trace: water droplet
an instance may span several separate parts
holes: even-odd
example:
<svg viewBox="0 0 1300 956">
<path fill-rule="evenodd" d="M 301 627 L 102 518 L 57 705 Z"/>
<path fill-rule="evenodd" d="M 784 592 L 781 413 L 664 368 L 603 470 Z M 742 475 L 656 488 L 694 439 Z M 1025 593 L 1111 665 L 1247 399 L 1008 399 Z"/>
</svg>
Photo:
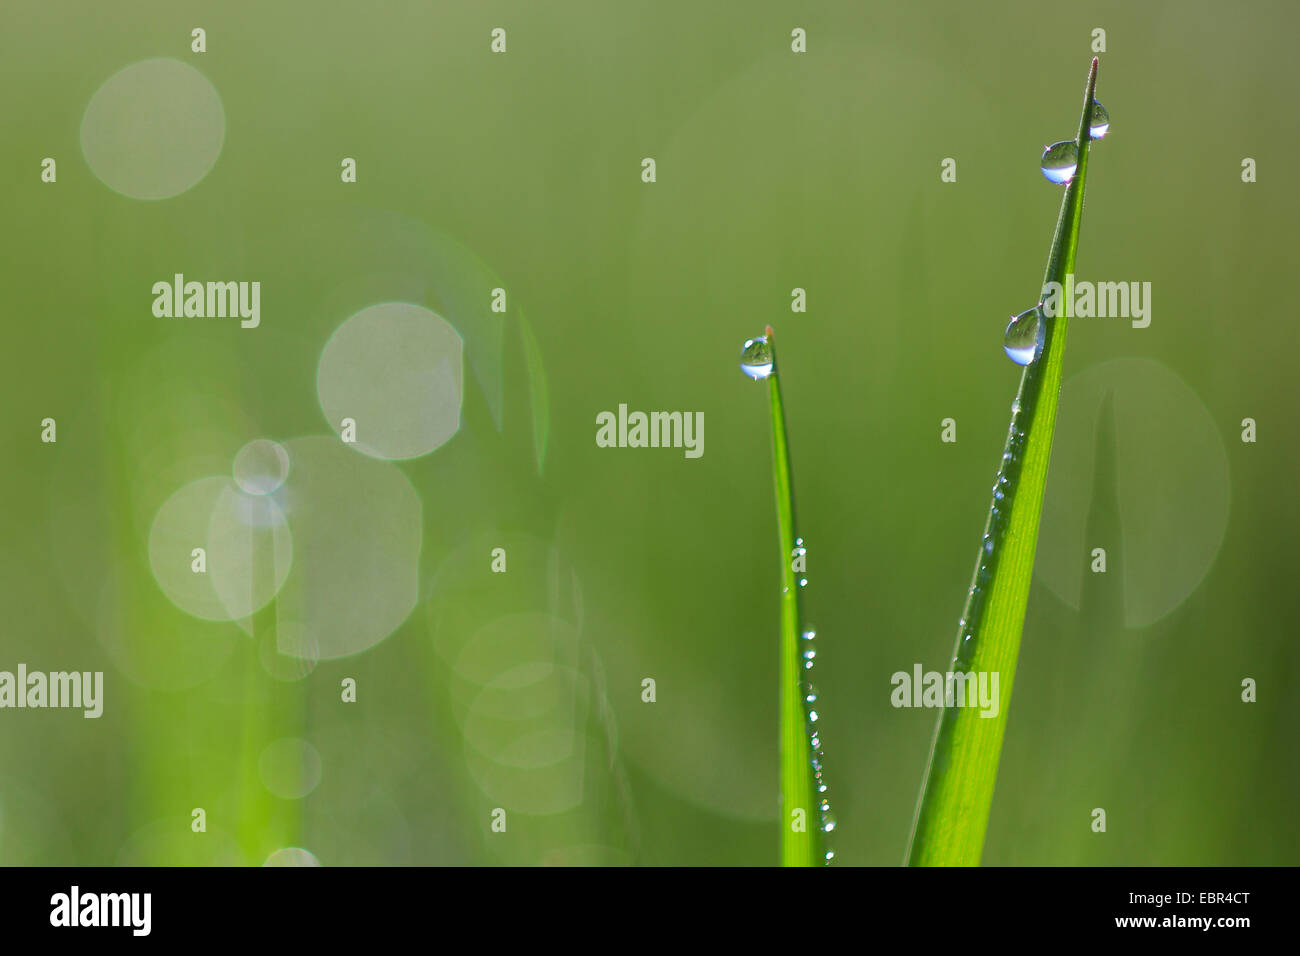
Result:
<svg viewBox="0 0 1300 956">
<path fill-rule="evenodd" d="M 816 636 L 816 632 L 814 628 L 808 625 L 802 633 L 801 636 L 803 640 L 810 641 L 814 640 Z"/>
<path fill-rule="evenodd" d="M 808 715 L 809 721 L 815 723 L 819 718 L 819 716 L 815 710 L 809 710 Z"/>
<path fill-rule="evenodd" d="M 742 372 L 749 377 L 756 380 L 765 379 L 771 374 L 774 366 L 773 351 L 766 337 L 759 337 L 745 342 L 742 351 L 740 366 Z"/>
<path fill-rule="evenodd" d="M 1041 168 L 1044 175 L 1049 181 L 1058 184 L 1068 183 L 1076 171 L 1079 159 L 1077 145 L 1073 140 L 1059 142 L 1045 148 L 1041 160 Z"/>
<path fill-rule="evenodd" d="M 823 816 L 821 829 L 827 833 L 831 832 L 836 828 L 837 824 L 835 817 L 832 814 L 828 813 Z"/>
<path fill-rule="evenodd" d="M 1026 366 L 1036 359 L 1041 352 L 1045 341 L 1045 321 L 1038 306 L 1012 317 L 1004 332 L 1004 349 L 1009 358 L 1018 365 Z"/>
<path fill-rule="evenodd" d="M 798 584 L 801 587 L 807 587 L 807 578 L 800 578 Z"/>
<path fill-rule="evenodd" d="M 1099 140 L 1105 137 L 1109 129 L 1110 121 L 1108 112 L 1102 104 L 1094 99 L 1090 119 L 1090 127 L 1089 134 L 1092 140 Z"/>
<path fill-rule="evenodd" d="M 810 740 L 811 745 L 815 748 L 820 748 L 820 738 L 814 733 Z"/>
<path fill-rule="evenodd" d="M 816 655 L 816 651 L 812 649 L 808 649 L 803 652 L 803 656 L 806 660 L 810 660 L 814 659 Z"/>
<path fill-rule="evenodd" d="M 834 859 L 835 855 L 834 850 L 826 850 L 824 858 L 826 863 L 830 863 Z"/>
<path fill-rule="evenodd" d="M 804 698 L 805 702 L 810 704 L 816 702 L 818 695 L 817 689 L 812 684 L 807 684 L 804 688 Z"/>
</svg>

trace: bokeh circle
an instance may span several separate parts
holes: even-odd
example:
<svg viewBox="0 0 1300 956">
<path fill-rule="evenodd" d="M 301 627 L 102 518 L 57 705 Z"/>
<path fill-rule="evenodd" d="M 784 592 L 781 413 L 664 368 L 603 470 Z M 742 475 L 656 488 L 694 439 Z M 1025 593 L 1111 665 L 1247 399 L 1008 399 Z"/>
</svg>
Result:
<svg viewBox="0 0 1300 956">
<path fill-rule="evenodd" d="M 166 199 L 186 191 L 202 180 L 215 164 L 223 145 L 226 123 L 221 98 L 209 80 L 194 67 L 174 59 L 149 59 L 127 67 L 106 80 L 87 104 L 80 130 L 81 147 L 89 167 L 106 186 L 130 198 L 146 200 Z"/>
</svg>

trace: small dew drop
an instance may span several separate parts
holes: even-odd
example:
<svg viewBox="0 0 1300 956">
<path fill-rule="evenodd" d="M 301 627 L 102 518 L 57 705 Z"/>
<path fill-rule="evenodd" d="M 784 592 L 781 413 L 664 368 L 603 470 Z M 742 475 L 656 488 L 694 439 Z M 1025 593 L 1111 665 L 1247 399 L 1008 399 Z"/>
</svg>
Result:
<svg viewBox="0 0 1300 956">
<path fill-rule="evenodd" d="M 1092 140 L 1099 140 L 1105 137 L 1109 129 L 1110 121 L 1108 111 L 1100 102 L 1094 99 L 1091 112 L 1089 135 Z"/>
<path fill-rule="evenodd" d="M 1044 175 L 1051 183 L 1064 184 L 1071 180 L 1077 168 L 1079 159 L 1077 143 L 1072 140 L 1059 142 L 1045 148 L 1041 160 L 1041 168 Z"/>
<path fill-rule="evenodd" d="M 805 702 L 811 704 L 817 701 L 818 695 L 817 689 L 812 684 L 807 684 L 804 688 L 804 698 Z"/>
<path fill-rule="evenodd" d="M 773 351 L 766 337 L 759 337 L 745 342 L 742 349 L 740 368 L 745 375 L 754 380 L 759 380 L 768 378 L 774 367 Z"/>
<path fill-rule="evenodd" d="M 1040 308 L 1036 306 L 1011 318 L 1005 329 L 1003 347 L 1008 357 L 1018 365 L 1025 366 L 1034 361 L 1041 353 L 1045 340 L 1045 322 L 1042 317 Z"/>
</svg>

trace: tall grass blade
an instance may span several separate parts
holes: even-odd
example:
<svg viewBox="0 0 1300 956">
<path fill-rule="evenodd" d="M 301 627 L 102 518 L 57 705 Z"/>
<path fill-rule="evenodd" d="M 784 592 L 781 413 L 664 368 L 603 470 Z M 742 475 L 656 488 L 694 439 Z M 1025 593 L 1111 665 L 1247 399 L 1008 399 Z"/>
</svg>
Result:
<svg viewBox="0 0 1300 956">
<path fill-rule="evenodd" d="M 1060 389 L 1067 324 L 1064 313 L 1045 320 L 1045 335 L 1039 357 L 1025 367 L 1012 411 L 1010 428 L 966 607 L 959 626 L 952 672 L 981 674 L 998 675 L 997 716 L 985 717 L 980 707 L 947 705 L 940 715 L 907 856 L 910 865 L 978 865 L 983 849 L 1026 610 Z M 1091 136 L 1090 129 L 1098 66 L 1095 57 L 1089 72 L 1077 136 L 1078 165 L 1064 195 L 1043 281 L 1065 284 L 1065 276 L 1074 272 Z"/>
<path fill-rule="evenodd" d="M 747 364 L 742 356 L 742 368 L 753 378 L 767 378 L 773 434 L 773 472 L 781 566 L 781 585 L 779 627 L 779 673 L 781 824 L 781 862 L 783 866 L 811 866 L 826 862 L 820 810 L 823 798 L 816 790 L 820 775 L 820 752 L 814 750 L 805 697 L 804 623 L 800 607 L 800 577 L 795 570 L 795 559 L 803 544 L 796 531 L 791 469 L 783 403 L 773 333 L 769 325 L 765 340 L 754 340 L 766 349 L 759 361 L 770 361 L 770 366 Z"/>
</svg>

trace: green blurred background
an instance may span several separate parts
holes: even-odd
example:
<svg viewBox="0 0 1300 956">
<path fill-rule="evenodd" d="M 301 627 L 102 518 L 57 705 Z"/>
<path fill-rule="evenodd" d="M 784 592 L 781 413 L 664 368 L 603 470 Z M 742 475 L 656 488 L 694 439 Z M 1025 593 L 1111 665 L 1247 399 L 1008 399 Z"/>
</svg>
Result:
<svg viewBox="0 0 1300 956">
<path fill-rule="evenodd" d="M 105 671 L 105 712 L 0 710 L 0 863 L 261 863 L 281 847 L 305 847 L 323 864 L 774 864 L 777 856 L 777 560 L 765 392 L 737 371 L 740 344 L 770 322 L 778 332 L 807 575 L 839 863 L 900 863 L 937 714 L 890 707 L 891 673 L 947 667 L 1020 371 L 1001 354 L 1002 325 L 1034 302 L 1061 197 L 1036 169 L 1040 147 L 1074 132 L 1095 27 L 1107 30 L 1098 88 L 1113 125 L 1091 159 L 1078 277 L 1153 283 L 1151 327 L 1086 318 L 1071 324 L 1054 468 L 984 862 L 992 864 L 1272 864 L 1300 862 L 1296 549 L 1296 337 L 1289 293 L 1298 198 L 1285 163 L 1300 152 L 1293 48 L 1300 12 L 1290 3 L 905 4 L 687 3 L 195 3 L 15 3 L 0 12 L 5 261 L 0 669 Z M 275 652 L 284 621 L 274 602 L 240 623 L 198 620 L 169 600 L 150 569 L 149 529 L 168 496 L 196 479 L 224 474 L 247 441 L 333 435 L 317 397 L 317 365 L 330 334 L 354 312 L 391 299 L 430 307 L 466 341 L 460 431 L 432 454 L 394 464 L 364 461 L 418 494 L 418 603 L 387 638 L 352 656 L 299 663 Z M 210 80 L 224 106 L 224 144 L 207 177 L 173 199 L 131 200 L 101 183 L 83 156 L 79 131 L 90 99 L 120 69 L 157 56 L 189 63 Z M 151 285 L 179 271 L 194 279 L 261 281 L 262 323 L 153 317 Z M 595 447 L 595 415 L 619 407 L 704 412 L 705 454 Z M 352 529 L 335 544 L 370 548 L 358 594 L 401 565 L 363 484 L 348 487 L 321 455 L 316 477 Z M 1089 549 L 1107 547 L 1108 573 L 1089 575 Z M 58 419 L 57 444 L 39 442 L 42 418 Z M 358 182 L 340 183 L 341 158 L 357 159 Z M 509 291 L 504 316 L 487 308 L 495 286 Z M 507 30 L 507 53 L 489 52 L 491 28 Z M 39 181 L 45 156 L 58 160 L 57 184 Z M 808 53 L 790 52 L 792 28 L 807 30 Z M 790 312 L 792 288 L 807 289 L 807 313 Z M 1242 158 L 1258 161 L 1258 183 L 1241 182 Z M 192 28 L 207 30 L 207 53 L 190 52 Z M 945 417 L 957 419 L 957 443 L 939 441 Z M 657 182 L 641 182 L 642 157 L 657 160 Z M 1244 417 L 1258 421 L 1258 442 L 1240 441 Z M 1258 681 L 1258 702 L 1241 702 L 1243 678 Z M 506 574 L 489 572 L 495 547 L 508 553 Z M 957 159 L 957 182 L 939 181 L 945 157 Z M 1091 832 L 1094 807 L 1107 810 L 1107 833 Z"/>
</svg>

